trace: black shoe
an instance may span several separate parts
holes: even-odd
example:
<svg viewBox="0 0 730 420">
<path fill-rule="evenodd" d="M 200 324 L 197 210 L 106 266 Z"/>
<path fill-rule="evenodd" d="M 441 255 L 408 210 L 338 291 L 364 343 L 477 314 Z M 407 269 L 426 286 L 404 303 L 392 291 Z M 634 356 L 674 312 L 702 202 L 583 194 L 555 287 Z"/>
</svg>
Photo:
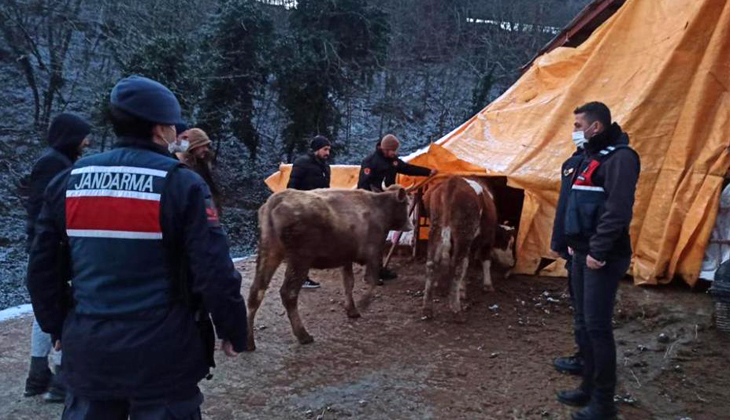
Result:
<svg viewBox="0 0 730 420">
<path fill-rule="evenodd" d="M 32 357 L 30 367 L 29 374 L 27 378 L 24 393 L 24 397 L 29 397 L 42 394 L 47 391 L 53 375 L 48 366 L 48 361 L 47 357 Z"/>
<path fill-rule="evenodd" d="M 591 403 L 590 405 L 572 414 L 572 420 L 615 420 L 617 417 L 618 411 L 613 403 L 601 405 L 599 404 Z"/>
<path fill-rule="evenodd" d="M 557 400 L 562 403 L 571 406 L 579 407 L 583 407 L 587 405 L 590 401 L 590 394 L 580 389 L 573 389 L 569 390 L 565 390 L 557 392 Z"/>
<path fill-rule="evenodd" d="M 302 286 L 303 289 L 317 289 L 321 287 L 319 283 L 307 278 L 304 282 Z"/>
<path fill-rule="evenodd" d="M 43 397 L 44 401 L 48 403 L 61 403 L 65 402 L 66 390 L 61 380 L 62 371 L 60 366 L 56 366 L 56 374 L 52 378 L 48 387 L 48 392 L 45 393 Z"/>
<path fill-rule="evenodd" d="M 397 278 L 398 277 L 397 273 L 387 268 L 382 268 L 379 274 L 379 278 L 382 280 L 392 280 Z"/>
<path fill-rule="evenodd" d="M 573 355 L 575 356 L 560 357 L 555 359 L 553 363 L 554 366 L 557 371 L 562 373 L 566 373 L 574 375 L 581 375 L 583 370 L 583 360 L 581 356 Z"/>
</svg>

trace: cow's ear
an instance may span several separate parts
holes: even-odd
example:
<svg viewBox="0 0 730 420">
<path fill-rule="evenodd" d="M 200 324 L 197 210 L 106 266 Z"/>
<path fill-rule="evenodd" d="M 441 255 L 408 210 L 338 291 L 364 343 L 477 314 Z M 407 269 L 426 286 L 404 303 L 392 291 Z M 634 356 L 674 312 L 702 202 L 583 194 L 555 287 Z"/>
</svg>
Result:
<svg viewBox="0 0 730 420">
<path fill-rule="evenodd" d="M 397 199 L 399 202 L 403 202 L 406 201 L 407 197 L 407 194 L 405 190 L 406 189 L 400 188 L 397 191 Z"/>
</svg>

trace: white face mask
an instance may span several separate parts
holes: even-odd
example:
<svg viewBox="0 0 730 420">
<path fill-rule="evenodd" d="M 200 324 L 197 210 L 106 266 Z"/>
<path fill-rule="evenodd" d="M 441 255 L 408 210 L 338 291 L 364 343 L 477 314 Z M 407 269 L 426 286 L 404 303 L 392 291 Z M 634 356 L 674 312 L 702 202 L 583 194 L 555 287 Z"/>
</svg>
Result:
<svg viewBox="0 0 730 420">
<path fill-rule="evenodd" d="M 584 146 L 588 141 L 585 137 L 585 133 L 582 131 L 577 131 L 572 133 L 572 140 L 577 147 L 582 149 Z"/>
<path fill-rule="evenodd" d="M 180 140 L 180 142 L 175 141 L 168 143 L 168 150 L 171 154 L 178 153 L 184 153 L 188 150 L 189 146 L 189 141 L 187 140 Z"/>
</svg>

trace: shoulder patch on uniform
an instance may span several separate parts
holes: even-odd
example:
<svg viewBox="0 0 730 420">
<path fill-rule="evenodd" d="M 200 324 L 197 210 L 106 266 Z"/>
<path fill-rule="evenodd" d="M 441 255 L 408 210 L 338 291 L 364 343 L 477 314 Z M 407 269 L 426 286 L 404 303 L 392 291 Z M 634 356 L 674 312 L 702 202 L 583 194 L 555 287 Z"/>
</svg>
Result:
<svg viewBox="0 0 730 420">
<path fill-rule="evenodd" d="M 563 176 L 568 176 L 574 172 L 574 168 L 572 167 L 564 169 L 563 174 Z"/>
<path fill-rule="evenodd" d="M 371 171 L 370 168 L 366 167 L 363 171 L 365 175 L 370 175 Z"/>
<path fill-rule="evenodd" d="M 392 163 L 393 166 L 398 166 L 399 164 L 398 160 L 394 160 Z"/>
<path fill-rule="evenodd" d="M 206 215 L 208 223 L 211 227 L 220 227 L 220 221 L 218 211 L 212 199 L 208 198 L 205 201 L 206 211 Z"/>
</svg>

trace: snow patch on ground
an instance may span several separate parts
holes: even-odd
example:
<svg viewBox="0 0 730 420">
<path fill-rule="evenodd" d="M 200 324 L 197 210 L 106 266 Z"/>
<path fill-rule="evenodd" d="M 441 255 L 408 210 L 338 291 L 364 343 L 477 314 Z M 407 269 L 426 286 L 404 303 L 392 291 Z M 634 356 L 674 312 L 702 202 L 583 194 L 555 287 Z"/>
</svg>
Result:
<svg viewBox="0 0 730 420">
<path fill-rule="evenodd" d="M 4 322 L 8 320 L 17 318 L 32 313 L 32 304 L 24 304 L 0 310 L 0 322 Z"/>
</svg>

